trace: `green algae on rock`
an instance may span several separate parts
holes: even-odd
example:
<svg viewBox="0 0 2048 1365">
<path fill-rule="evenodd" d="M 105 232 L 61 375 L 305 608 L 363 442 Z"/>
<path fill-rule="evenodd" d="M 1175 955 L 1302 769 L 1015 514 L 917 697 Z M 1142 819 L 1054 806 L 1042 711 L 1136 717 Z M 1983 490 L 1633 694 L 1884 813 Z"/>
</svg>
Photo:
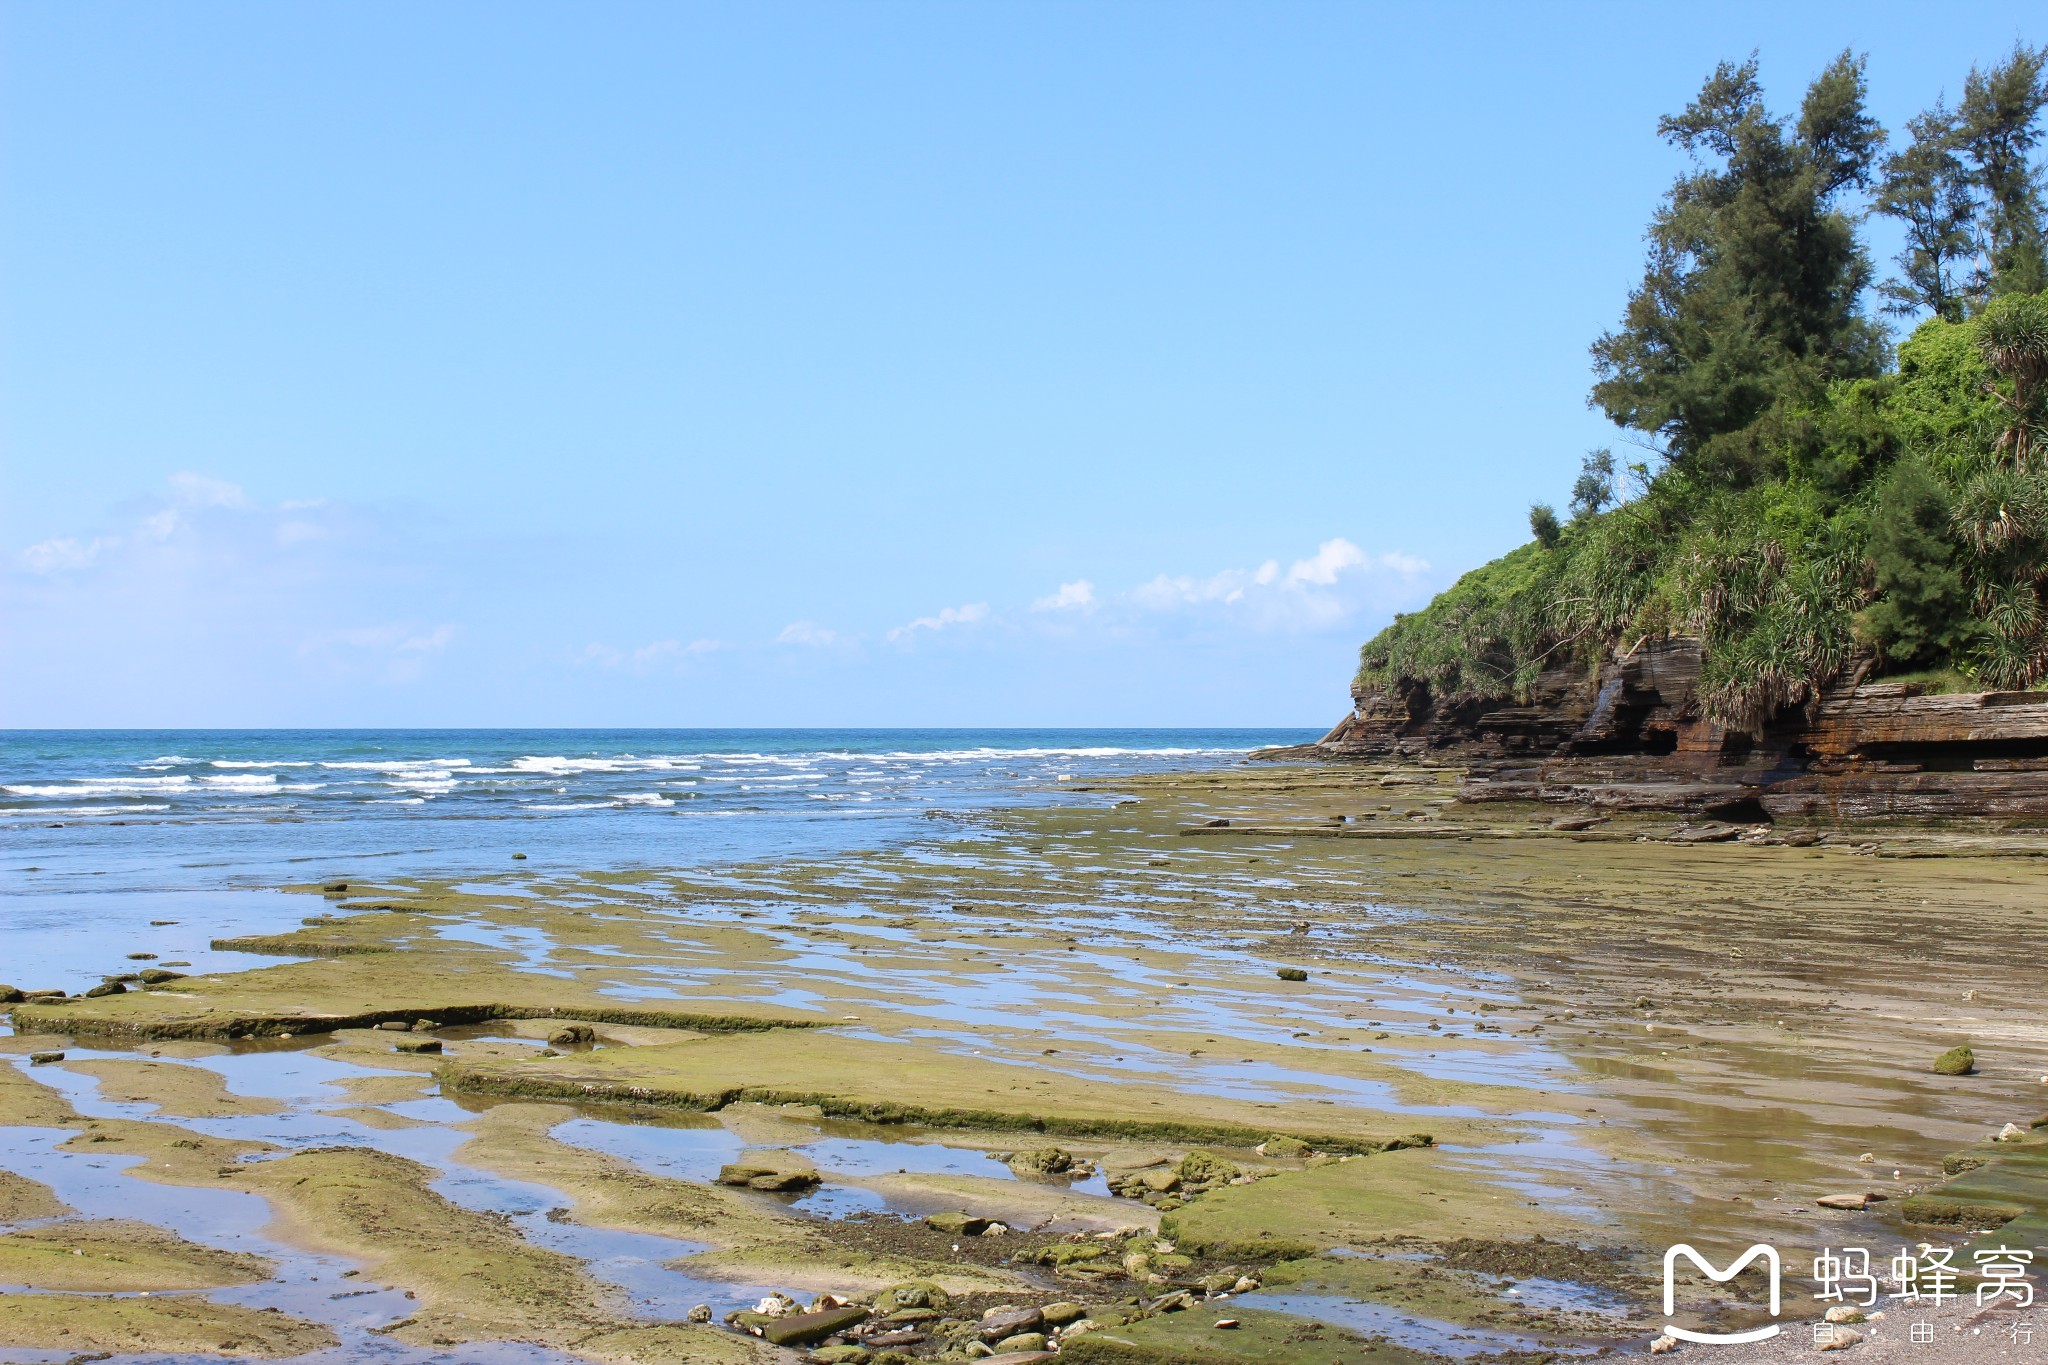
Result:
<svg viewBox="0 0 2048 1365">
<path fill-rule="evenodd" d="M 1936 1074 L 1948 1076 L 1960 1076 L 1972 1073 L 1975 1068 L 1975 1054 L 1968 1045 L 1960 1045 L 1943 1052 L 1935 1061 L 1932 1068 Z"/>
</svg>

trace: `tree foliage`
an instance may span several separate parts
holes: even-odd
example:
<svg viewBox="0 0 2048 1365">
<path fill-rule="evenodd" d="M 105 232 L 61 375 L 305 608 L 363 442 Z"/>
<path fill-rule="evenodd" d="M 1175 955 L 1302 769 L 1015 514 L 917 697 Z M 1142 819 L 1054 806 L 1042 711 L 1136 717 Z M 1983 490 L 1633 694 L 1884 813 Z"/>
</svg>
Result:
<svg viewBox="0 0 2048 1365">
<path fill-rule="evenodd" d="M 1595 341 L 1593 402 L 1613 420 L 1661 442 L 1670 459 L 1725 483 L 1742 484 L 1771 472 L 1752 428 L 1775 403 L 1819 392 L 1830 380 L 1874 376 L 1887 358 L 1884 331 L 1864 314 L 1859 300 L 1873 273 L 1850 214 L 1837 201 L 1845 191 L 1868 184 L 1883 134 L 1864 109 L 1864 62 L 1846 51 L 1811 84 L 1796 120 L 1773 117 L 1764 106 L 1754 57 L 1739 65 L 1722 63 L 1687 109 L 1660 122 L 1660 133 L 1694 158 L 1695 169 L 1677 180 L 1649 226 L 1650 253 L 1643 281 L 1630 297 L 1620 326 Z"/>
<path fill-rule="evenodd" d="M 1722 64 L 1660 133 L 1694 160 L 1652 217 L 1646 270 L 1617 328 L 1595 342 L 1593 403 L 1662 453 L 1660 468 L 1631 465 L 1625 497 L 1609 450 L 1584 457 L 1565 522 L 1545 503 L 1531 507 L 1531 543 L 1469 574 L 1420 612 L 1402 616 L 1361 650 L 1361 681 L 1384 686 L 1409 678 L 1450 694 L 1524 695 L 1546 668 L 1583 668 L 1652 637 L 1687 636 L 1702 643 L 1699 695 L 1716 720 L 1751 731 L 1817 698 L 1858 659 L 1882 672 L 1952 669 L 1992 689 L 2048 685 L 2048 286 L 2044 278 L 2039 123 L 2048 102 L 2048 49 L 2019 48 L 1988 70 L 1973 69 L 1955 108 L 1939 103 L 1908 123 L 1905 146 L 1883 157 L 1884 134 L 1866 113 L 1863 59 L 1844 52 L 1810 84 L 1796 117 L 1775 117 L 1765 107 L 1755 61 Z M 1865 190 L 1870 208 L 1900 218 L 1907 228 L 1899 275 L 1877 288 L 1856 231 Z M 1926 318 L 1893 354 L 1865 302 Z"/>
</svg>

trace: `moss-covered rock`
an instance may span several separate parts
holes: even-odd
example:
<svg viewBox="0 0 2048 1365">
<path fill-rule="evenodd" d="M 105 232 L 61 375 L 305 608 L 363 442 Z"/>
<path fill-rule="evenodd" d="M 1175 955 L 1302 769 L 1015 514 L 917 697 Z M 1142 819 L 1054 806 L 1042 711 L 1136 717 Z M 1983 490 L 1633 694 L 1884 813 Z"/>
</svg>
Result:
<svg viewBox="0 0 2048 1365">
<path fill-rule="evenodd" d="M 1968 1045 L 1961 1045 L 1944 1051 L 1935 1061 L 1932 1069 L 1937 1075 L 1958 1076 L 1970 1074 L 1975 1070 L 1975 1058 L 1973 1050 Z"/>
</svg>

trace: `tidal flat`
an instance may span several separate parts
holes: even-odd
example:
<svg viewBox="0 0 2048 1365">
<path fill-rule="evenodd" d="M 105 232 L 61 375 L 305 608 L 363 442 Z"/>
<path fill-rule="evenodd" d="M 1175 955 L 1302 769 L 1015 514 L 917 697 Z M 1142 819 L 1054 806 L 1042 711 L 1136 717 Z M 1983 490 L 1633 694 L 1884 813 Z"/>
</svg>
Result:
<svg viewBox="0 0 2048 1365">
<path fill-rule="evenodd" d="M 494 876 L 373 878 L 344 860 L 303 885 L 299 928 L 207 940 L 233 971 L 164 968 L 204 915 L 96 948 L 119 993 L 49 995 L 25 979 L 0 1051 L 0 1358 L 548 1361 L 1028 1359 L 1049 1348 L 1084 1361 L 1524 1360 L 1641 1352 L 1662 1327 L 1658 1259 L 1671 1243 L 1785 1250 L 1788 1318 L 1818 1314 L 1802 1269 L 1820 1247 L 1969 1240 L 2000 1226 L 2043 1244 L 2048 1054 L 2040 965 L 2048 944 L 2048 848 L 2026 833 L 1809 831 L 1822 839 L 1672 843 L 1673 820 L 1623 816 L 1560 830 L 1550 808 L 1457 805 L 1448 769 L 1251 765 L 1121 778 L 1044 808 L 932 813 L 924 837 L 870 852 L 620 872 L 521 859 Z M 1681 1321 L 1740 1325 L 1758 1319 L 1754 1302 L 1700 1299 Z M 1974 1069 L 1942 1076 L 1934 1059 L 1966 1044 Z"/>
</svg>

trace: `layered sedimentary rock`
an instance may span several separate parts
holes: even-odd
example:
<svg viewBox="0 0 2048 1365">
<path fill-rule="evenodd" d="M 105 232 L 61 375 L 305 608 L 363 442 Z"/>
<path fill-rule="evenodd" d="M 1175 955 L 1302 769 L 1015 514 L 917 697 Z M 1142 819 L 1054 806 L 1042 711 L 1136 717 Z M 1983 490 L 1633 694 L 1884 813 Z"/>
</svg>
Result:
<svg viewBox="0 0 2048 1365">
<path fill-rule="evenodd" d="M 1389 689 L 1354 688 L 1354 710 L 1316 744 L 1281 754 L 1339 760 L 1396 758 L 1458 765 L 1466 771 L 1460 794 L 1466 800 L 1540 800 L 1618 809 L 1663 809 L 1741 819 L 1783 817 L 1852 820 L 1886 817 L 2034 819 L 2048 816 L 2048 692 L 1923 693 L 1912 684 L 1861 681 L 1868 668 L 1856 668 L 1812 707 L 1789 708 L 1757 734 L 1730 730 L 1709 718 L 1695 693 L 1701 656 L 1697 641 L 1673 638 L 1611 655 L 1595 670 L 1564 663 L 1544 672 L 1524 697 L 1436 693 L 1425 683 L 1406 680 Z"/>
</svg>

